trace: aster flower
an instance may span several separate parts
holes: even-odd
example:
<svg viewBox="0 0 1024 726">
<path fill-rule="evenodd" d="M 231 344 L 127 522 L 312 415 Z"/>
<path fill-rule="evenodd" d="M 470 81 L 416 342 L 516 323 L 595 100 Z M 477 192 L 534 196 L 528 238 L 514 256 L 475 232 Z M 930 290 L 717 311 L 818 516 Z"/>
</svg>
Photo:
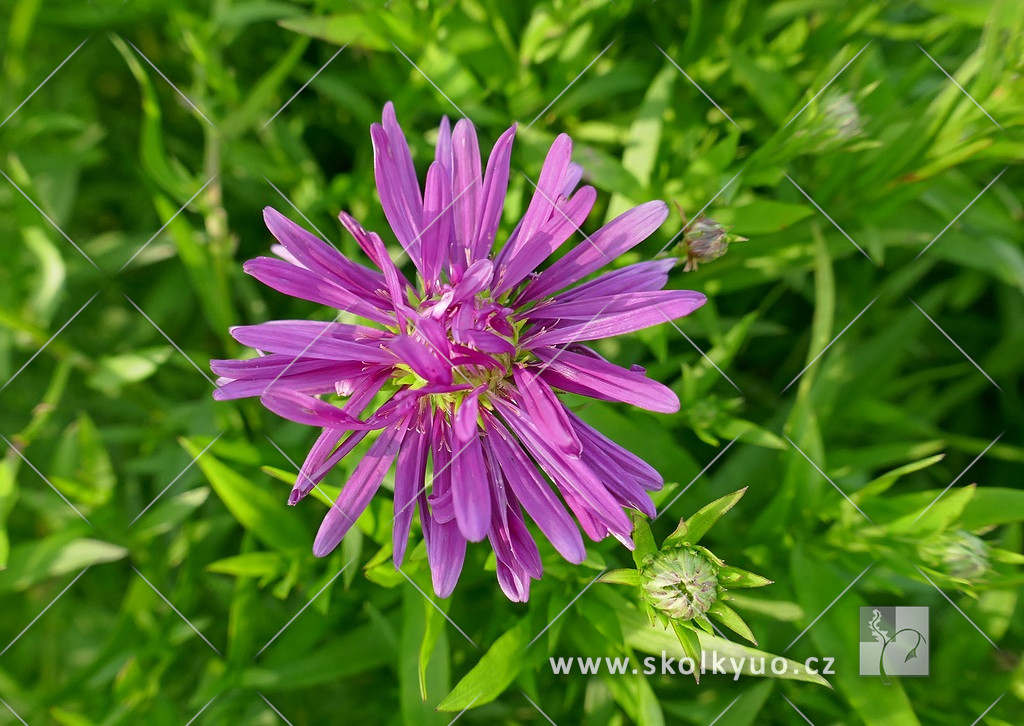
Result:
<svg viewBox="0 0 1024 726">
<path fill-rule="evenodd" d="M 395 464 L 393 550 L 396 567 L 403 561 L 413 517 L 418 508 L 435 592 L 447 598 L 459 578 L 468 542 L 488 540 L 495 553 L 499 585 L 512 601 L 526 601 L 531 581 L 542 576 L 541 557 L 525 521 L 528 515 L 559 553 L 574 564 L 587 556 L 578 526 L 595 542 L 610 535 L 632 548 L 629 508 L 654 515 L 649 493 L 662 487 L 662 477 L 649 465 L 584 423 L 557 396 L 561 391 L 671 414 L 679 409 L 677 396 L 638 367 L 621 368 L 580 343 L 631 332 L 688 314 L 705 302 L 704 294 L 664 289 L 673 260 L 642 262 L 583 280 L 652 234 L 668 216 L 665 203 L 653 201 L 621 214 L 541 271 L 537 271 L 585 222 L 597 196 L 594 187 L 580 184 L 583 169 L 570 161 L 572 142 L 564 133 L 552 143 L 527 211 L 503 245 L 497 237 L 507 188 L 515 125 L 498 138 L 483 170 L 474 126 L 467 120 L 441 123 L 435 154 L 422 189 L 392 104 L 386 104 L 381 124 L 371 125 L 377 187 L 388 225 L 417 270 L 414 283 L 395 265 L 380 237 L 343 212 L 339 219 L 377 269 L 358 264 L 269 207 L 264 214 L 281 259 L 259 258 L 245 263 L 245 271 L 280 293 L 319 303 L 377 325 L 303 321 L 276 321 L 232 328 L 234 339 L 262 353 L 254 359 L 212 361 L 220 400 L 257 396 L 275 414 L 322 430 L 302 466 L 288 503 L 296 504 L 372 431 L 379 431 L 323 521 L 312 548 L 317 557 L 332 552 L 376 494 L 390 468 Z M 320 396 L 348 398 L 340 406 Z M 372 401 L 387 397 L 374 411 L 366 412 Z"/>
</svg>

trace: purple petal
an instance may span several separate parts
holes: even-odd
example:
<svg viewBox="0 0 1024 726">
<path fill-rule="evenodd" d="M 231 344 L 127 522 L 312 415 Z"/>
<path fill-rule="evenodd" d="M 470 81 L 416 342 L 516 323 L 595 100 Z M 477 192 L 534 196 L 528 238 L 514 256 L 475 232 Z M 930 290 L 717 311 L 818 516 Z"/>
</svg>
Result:
<svg viewBox="0 0 1024 726">
<path fill-rule="evenodd" d="M 275 258 L 258 257 L 243 263 L 243 270 L 267 286 L 284 294 L 349 312 L 386 325 L 393 325 L 395 321 L 394 313 L 383 309 L 383 300 L 370 297 L 364 298 L 349 291 L 309 270 Z"/>
<path fill-rule="evenodd" d="M 545 439 L 564 454 L 571 457 L 579 457 L 582 452 L 582 445 L 573 430 L 564 406 L 548 385 L 533 372 L 517 365 L 514 370 L 514 380 L 524 405 L 525 412 L 531 419 L 534 426 Z"/>
<path fill-rule="evenodd" d="M 441 598 L 448 598 L 454 590 L 462 570 L 465 557 L 467 541 L 454 521 L 440 522 L 428 513 L 424 525 L 427 553 L 434 591 Z M 420 498 L 421 521 L 427 509 L 424 497 Z"/>
<path fill-rule="evenodd" d="M 567 560 L 575 564 L 581 563 L 586 557 L 583 541 L 577 528 L 557 497 L 537 471 L 535 466 L 508 431 L 493 415 L 488 414 L 484 417 L 487 442 L 511 490 L 521 502 L 526 511 L 558 552 Z"/>
<path fill-rule="evenodd" d="M 616 443 L 593 428 L 580 419 L 576 414 L 569 412 L 573 427 L 580 439 L 584 444 L 585 451 L 595 450 L 600 452 L 612 460 L 630 476 L 637 480 L 646 490 L 653 491 L 662 489 L 664 481 L 656 469 L 635 454 Z"/>
<path fill-rule="evenodd" d="M 452 254 L 452 264 L 461 270 L 474 261 L 473 257 L 481 203 L 482 177 L 480 153 L 475 130 L 472 123 L 467 119 L 461 119 L 456 124 L 452 138 L 453 156 L 453 214 L 456 244 Z"/>
<path fill-rule="evenodd" d="M 496 409 L 546 472 L 557 484 L 568 502 L 571 495 L 587 508 L 591 515 L 608 527 L 610 531 L 629 537 L 632 528 L 630 521 L 619 505 L 592 471 L 580 460 L 565 456 L 549 444 L 517 406 L 503 399 L 491 398 Z"/>
<path fill-rule="evenodd" d="M 317 274 L 351 292 L 370 297 L 378 289 L 383 286 L 384 280 L 381 274 L 349 260 L 346 256 L 319 238 L 301 227 L 271 207 L 265 207 L 264 212 L 264 220 L 269 230 L 282 244 L 287 251 L 298 263 Z"/>
<path fill-rule="evenodd" d="M 452 304 L 471 300 L 479 293 L 487 288 L 493 276 L 493 265 L 489 259 L 478 259 L 470 265 L 462 278 L 452 291 Z"/>
<path fill-rule="evenodd" d="M 217 381 L 218 388 L 213 395 L 215 400 L 228 400 L 261 395 L 271 388 L 293 390 L 309 394 L 336 392 L 339 385 L 363 378 L 370 371 L 377 369 L 378 365 L 368 366 L 361 362 L 337 362 L 276 354 L 271 354 L 248 360 L 211 360 L 211 369 L 220 376 Z"/>
<path fill-rule="evenodd" d="M 496 513 L 492 520 L 492 527 L 488 537 L 496 556 L 499 583 L 508 597 L 515 602 L 525 602 L 529 596 L 530 578 L 540 579 L 543 571 L 539 552 L 522 518 L 518 503 L 512 501 L 505 511 L 505 517 L 499 517 Z"/>
<path fill-rule="evenodd" d="M 645 488 L 625 469 L 599 448 L 584 448 L 583 460 L 599 477 L 612 495 L 622 506 L 638 510 L 653 518 L 656 514 L 656 510 L 652 501 Z"/>
<path fill-rule="evenodd" d="M 552 144 L 545 159 L 532 199 L 519 225 L 507 242 L 498 259 L 500 265 L 507 264 L 525 243 L 546 224 L 560 195 L 569 166 L 572 149 L 572 141 L 568 135 L 560 134 Z"/>
<path fill-rule="evenodd" d="M 435 160 L 442 165 L 446 172 L 450 181 L 452 177 L 453 166 L 452 138 L 450 121 L 445 115 L 440 122 L 435 152 Z"/>
<path fill-rule="evenodd" d="M 590 298 L 633 292 L 660 290 L 667 284 L 669 272 L 678 261 L 674 258 L 641 262 L 608 272 L 580 285 L 558 294 L 555 299 L 559 302 L 566 302 Z"/>
<path fill-rule="evenodd" d="M 544 573 L 539 550 L 523 519 L 518 503 L 513 501 L 507 509 L 507 528 L 500 528 L 495 533 L 500 541 L 503 552 L 507 551 L 509 557 L 503 557 L 503 559 L 516 561 L 530 575 L 538 580 Z M 500 518 L 495 521 L 500 522 Z"/>
<path fill-rule="evenodd" d="M 384 429 L 357 466 L 323 521 L 314 541 L 313 552 L 316 557 L 324 557 L 334 550 L 369 503 L 381 484 L 396 455 L 405 432 L 404 427 L 390 427 Z"/>
<path fill-rule="evenodd" d="M 296 483 L 289 496 L 289 504 L 293 505 L 302 499 L 366 436 L 368 430 L 354 431 L 339 445 L 345 432 L 332 430 L 334 443 L 328 446 L 327 442 L 333 437 L 325 430 L 307 457 L 299 471 Z M 374 398 L 389 376 L 386 372 L 367 377 L 344 406 L 344 410 L 354 416 L 359 415 L 370 401 Z"/>
<path fill-rule="evenodd" d="M 274 321 L 250 326 L 236 326 L 230 329 L 231 335 L 240 343 L 259 350 L 305 358 L 315 358 L 339 361 L 357 361 L 367 363 L 393 364 L 397 362 L 394 355 L 382 347 L 379 341 L 344 340 L 333 336 L 335 324 L 304 321 L 297 325 L 290 321 Z"/>
<path fill-rule="evenodd" d="M 644 376 L 603 360 L 557 348 L 540 348 L 532 351 L 542 362 L 541 377 L 553 387 L 568 392 L 608 401 L 618 401 L 661 413 L 676 413 L 680 406 L 678 398 L 669 388 Z"/>
<path fill-rule="evenodd" d="M 335 393 L 340 385 L 349 385 L 351 381 L 360 379 L 365 373 L 365 366 L 361 363 L 347 363 L 341 364 L 327 363 L 319 370 L 295 371 L 302 363 L 297 364 L 280 378 L 273 377 L 260 379 L 234 380 L 220 377 L 216 382 L 217 388 L 213 393 L 214 400 L 222 401 L 261 396 L 269 390 L 292 390 L 311 395 Z"/>
<path fill-rule="evenodd" d="M 375 233 L 368 233 L 353 217 L 342 211 L 338 218 L 367 254 L 382 271 L 389 299 L 398 317 L 400 325 L 404 327 L 404 319 L 408 314 L 409 310 L 406 301 L 405 291 L 412 287 L 408 281 L 393 262 L 381 238 Z M 417 252 L 415 260 L 420 260 Z"/>
<path fill-rule="evenodd" d="M 527 573 L 520 568 L 498 561 L 496 565 L 496 573 L 499 585 L 506 596 L 510 601 L 524 603 L 528 601 L 530 589 L 530 579 Z"/>
<path fill-rule="evenodd" d="M 420 492 L 424 490 L 425 478 L 425 470 L 429 441 L 425 431 L 417 429 L 414 425 L 407 435 L 398 454 L 396 469 L 394 493 L 393 542 L 393 558 L 397 567 L 401 565 L 406 549 L 416 501 Z M 417 426 L 423 426 L 422 422 L 417 422 Z"/>
<path fill-rule="evenodd" d="M 535 234 L 521 243 L 517 251 L 507 256 L 500 271 L 500 281 L 495 287 L 494 294 L 499 295 L 512 288 L 524 279 L 579 229 L 587 218 L 596 200 L 596 191 L 592 186 L 586 186 L 581 189 L 569 200 L 560 197 L 548 222 Z"/>
<path fill-rule="evenodd" d="M 470 541 L 480 541 L 486 537 L 490 525 L 491 511 L 490 481 L 486 467 L 476 421 L 477 409 L 475 405 L 468 406 L 462 405 L 456 413 L 454 425 L 455 439 L 450 469 L 453 503 L 457 522 L 464 537 Z"/>
<path fill-rule="evenodd" d="M 510 128 L 499 137 L 491 151 L 484 176 L 478 227 L 473 253 L 474 259 L 484 259 L 493 247 L 503 208 L 508 186 L 511 152 L 517 127 L 514 123 Z"/>
<path fill-rule="evenodd" d="M 456 443 L 460 445 L 478 435 L 479 395 L 486 387 L 480 386 L 465 397 L 456 414 L 453 427 Z"/>
<path fill-rule="evenodd" d="M 506 339 L 496 334 L 486 330 L 475 330 L 471 329 L 459 332 L 461 341 L 471 345 L 478 350 L 487 353 L 513 355 L 517 354 L 517 348 L 510 342 Z"/>
<path fill-rule="evenodd" d="M 374 123 L 371 127 L 371 136 L 374 152 L 374 174 L 382 208 L 388 221 L 398 240 L 414 262 L 421 261 L 419 235 L 422 225 L 422 202 L 419 198 L 418 192 L 413 194 L 410 187 L 418 187 L 414 171 L 411 179 L 407 178 L 400 161 L 393 156 L 395 145 L 383 127 Z"/>
<path fill-rule="evenodd" d="M 584 174 L 584 167 L 576 163 L 571 162 L 568 166 L 560 193 L 562 196 L 569 197 L 581 181 Z"/>
<path fill-rule="evenodd" d="M 452 384 L 452 366 L 439 355 L 438 351 L 418 339 L 408 335 L 399 335 L 392 339 L 388 344 L 389 349 L 423 379 L 433 383 L 446 384 Z"/>
<path fill-rule="evenodd" d="M 566 287 L 607 264 L 645 239 L 661 226 L 668 214 L 668 207 L 662 201 L 652 201 L 627 211 L 608 223 L 544 271 L 524 290 L 521 301 L 536 300 Z"/>
<path fill-rule="evenodd" d="M 432 425 L 431 444 L 432 471 L 429 501 L 434 518 L 442 524 L 454 520 L 455 516 L 451 488 L 451 478 L 452 474 L 451 463 L 451 429 L 442 412 L 439 408 L 435 413 Z"/>
<path fill-rule="evenodd" d="M 440 162 L 434 162 L 428 169 L 424 199 L 423 230 L 421 241 L 421 252 L 423 260 L 422 271 L 429 290 L 437 283 L 448 259 L 449 251 L 454 235 L 451 206 L 451 181 L 448 173 Z"/>
<path fill-rule="evenodd" d="M 327 428 L 322 431 L 308 453 L 298 473 L 295 485 L 290 493 L 288 503 L 293 506 L 303 499 L 318 483 L 310 477 L 310 473 L 321 466 L 336 448 L 348 431 Z"/>
<path fill-rule="evenodd" d="M 282 417 L 298 423 L 326 428 L 350 430 L 381 428 L 356 418 L 337 407 L 314 397 L 292 390 L 275 389 L 262 395 L 261 402 L 265 407 Z"/>
<path fill-rule="evenodd" d="M 664 323 L 689 314 L 706 302 L 707 298 L 699 292 L 683 290 L 661 290 L 657 291 L 631 293 L 548 305 L 536 313 L 531 312 L 530 319 L 544 321 L 540 330 L 548 329 L 527 339 L 526 347 L 567 344 L 616 336 Z"/>
<path fill-rule="evenodd" d="M 382 123 L 388 138 L 390 154 L 397 164 L 402 192 L 404 196 L 409 202 L 414 211 L 422 208 L 422 198 L 410 151 L 404 134 L 397 120 L 393 103 L 389 101 L 384 106 L 382 117 Z"/>
</svg>

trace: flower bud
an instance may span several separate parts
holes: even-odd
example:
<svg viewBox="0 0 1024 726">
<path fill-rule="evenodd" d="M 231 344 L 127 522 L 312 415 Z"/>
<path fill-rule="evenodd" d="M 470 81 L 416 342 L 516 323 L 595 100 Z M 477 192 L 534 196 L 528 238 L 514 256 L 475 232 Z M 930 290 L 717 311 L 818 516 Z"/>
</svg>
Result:
<svg viewBox="0 0 1024 726">
<path fill-rule="evenodd" d="M 711 218 L 701 217 L 695 220 L 684 236 L 690 257 L 698 262 L 707 262 L 719 258 L 727 252 L 729 239 L 726 228 Z"/>
<path fill-rule="evenodd" d="M 969 580 L 976 579 L 985 573 L 989 568 L 988 547 L 984 540 L 963 530 L 958 530 L 947 536 L 943 556 L 945 567 L 951 576 Z"/>
<path fill-rule="evenodd" d="M 640 569 L 639 578 L 645 599 L 652 608 L 672 619 L 690 620 L 703 615 L 718 601 L 720 591 L 718 577 L 719 565 L 693 548 L 684 546 L 665 549 L 657 553 Z"/>
<path fill-rule="evenodd" d="M 862 130 L 862 121 L 860 113 L 854 98 L 851 93 L 841 93 L 828 98 L 824 111 L 824 123 L 827 129 L 839 140 L 843 141 L 848 140 L 860 134 Z"/>
<path fill-rule="evenodd" d="M 969 581 L 977 579 L 989 570 L 989 547 L 984 540 L 964 530 L 956 530 L 938 535 L 921 544 L 919 552 L 922 559 L 952 577 Z"/>
</svg>

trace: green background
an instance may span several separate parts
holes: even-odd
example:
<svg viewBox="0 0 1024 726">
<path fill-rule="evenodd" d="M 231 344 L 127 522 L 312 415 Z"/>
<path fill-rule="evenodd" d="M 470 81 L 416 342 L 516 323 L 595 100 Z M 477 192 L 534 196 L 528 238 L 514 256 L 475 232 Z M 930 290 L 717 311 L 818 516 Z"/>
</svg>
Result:
<svg viewBox="0 0 1024 726">
<path fill-rule="evenodd" d="M 994 554 L 985 573 L 951 579 L 944 536 L 979 531 L 989 546 L 1020 552 L 1024 514 L 1021 378 L 1024 343 L 1024 174 L 1024 15 L 1018 2 L 676 1 L 352 3 L 11 0 L 0 18 L 0 383 L 0 566 L 0 723 L 95 724 L 447 723 L 469 704 L 459 723 L 907 724 L 1019 724 L 1024 696 L 1020 566 Z M 286 506 L 287 483 L 316 433 L 263 411 L 255 401 L 214 404 L 207 360 L 242 354 L 226 333 L 229 325 L 292 317 L 330 319 L 332 313 L 260 288 L 240 266 L 270 246 L 259 210 L 270 204 L 363 259 L 335 220 L 346 209 L 397 249 L 375 196 L 368 127 L 392 99 L 423 174 L 441 115 L 471 117 L 486 149 L 514 119 L 520 122 L 503 230 L 511 231 L 553 136 L 566 131 L 600 196 L 585 232 L 630 206 L 658 197 L 707 214 L 749 239 L 694 273 L 675 269 L 669 287 L 700 289 L 711 301 L 692 317 L 598 346 L 620 364 L 638 363 L 681 395 L 683 412 L 664 417 L 606 403 L 585 406 L 585 418 L 659 468 L 670 484 L 657 502 L 673 504 L 653 526 L 657 540 L 709 500 L 747 485 L 748 493 L 704 541 L 718 556 L 775 580 L 738 607 L 767 651 L 837 658 L 832 685 L 731 677 L 552 675 L 547 656 L 644 654 L 628 591 L 590 582 L 605 567 L 631 567 L 629 553 L 613 541 L 593 545 L 587 564 L 569 567 L 544 543 L 546 573 L 527 605 L 511 605 L 499 592 L 485 546 L 472 546 L 459 587 L 451 599 L 432 605 L 421 544 L 399 575 L 387 561 L 391 496 L 383 491 L 337 553 L 318 561 L 309 550 L 325 505 Z M 931 606 L 931 676 L 892 683 L 856 676 L 859 606 Z M 654 256 L 683 225 L 676 214 L 622 263 Z M 341 486 L 354 456 L 327 479 L 328 488 Z M 433 710 L 452 689 L 453 713 Z"/>
</svg>

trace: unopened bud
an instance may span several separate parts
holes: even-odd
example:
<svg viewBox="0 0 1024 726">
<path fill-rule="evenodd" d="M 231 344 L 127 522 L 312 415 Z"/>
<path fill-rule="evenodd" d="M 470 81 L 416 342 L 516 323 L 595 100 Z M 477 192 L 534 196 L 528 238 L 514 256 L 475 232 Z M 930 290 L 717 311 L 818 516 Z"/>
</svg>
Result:
<svg viewBox="0 0 1024 726">
<path fill-rule="evenodd" d="M 690 256 L 698 262 L 707 262 L 718 258 L 725 254 L 728 248 L 728 234 L 726 228 L 712 219 L 705 217 L 701 217 L 695 220 L 684 236 Z"/>
<path fill-rule="evenodd" d="M 840 93 L 829 98 L 824 110 L 825 124 L 838 140 L 848 140 L 860 134 L 862 129 L 862 121 L 857 104 L 850 93 Z"/>
<path fill-rule="evenodd" d="M 965 531 L 959 530 L 947 536 L 943 557 L 946 568 L 951 576 L 968 580 L 972 580 L 981 576 L 989 569 L 988 548 L 984 540 Z"/>
<path fill-rule="evenodd" d="M 672 619 L 691 620 L 708 612 L 719 597 L 718 565 L 694 549 L 686 546 L 666 549 L 656 554 L 640 571 L 639 575 L 645 598 L 654 609 Z"/>
</svg>

